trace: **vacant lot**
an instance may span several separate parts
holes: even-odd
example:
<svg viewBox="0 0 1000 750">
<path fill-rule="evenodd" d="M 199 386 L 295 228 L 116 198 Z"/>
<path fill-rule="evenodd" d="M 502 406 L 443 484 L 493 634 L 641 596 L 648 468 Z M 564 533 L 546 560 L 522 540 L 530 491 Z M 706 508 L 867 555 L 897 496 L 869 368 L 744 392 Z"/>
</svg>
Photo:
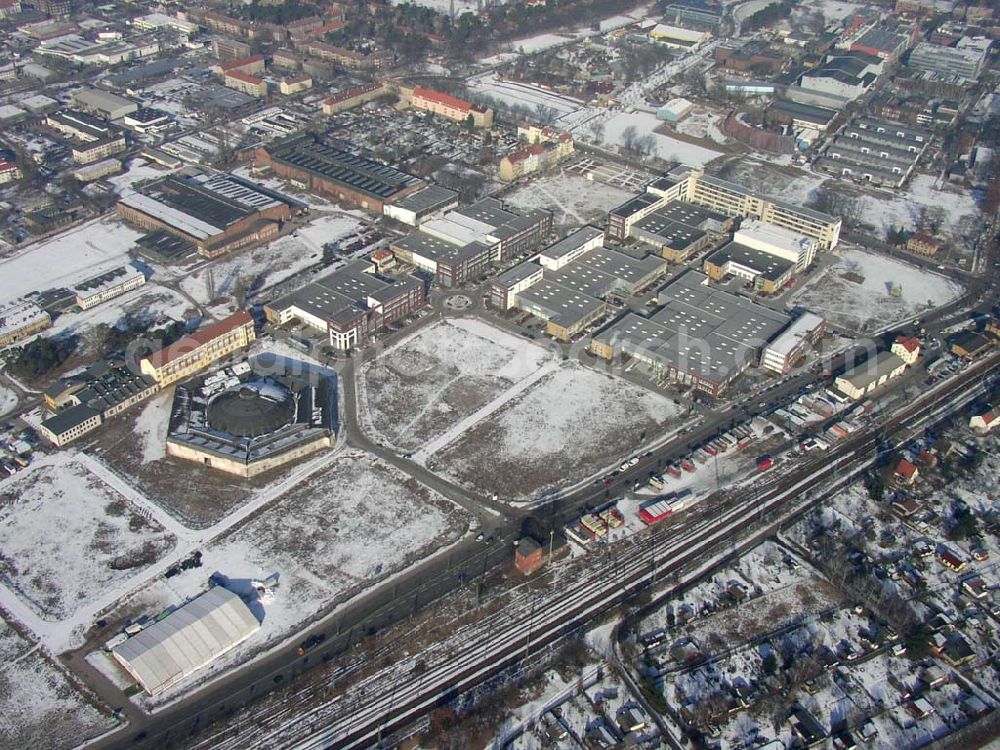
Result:
<svg viewBox="0 0 1000 750">
<path fill-rule="evenodd" d="M 444 432 L 462 418 L 479 409 L 542 366 L 548 355 L 545 349 L 475 320 L 456 319 L 437 322 L 402 342 L 366 366 L 358 377 L 366 428 L 385 442 L 404 450 L 412 450 Z"/>
<path fill-rule="evenodd" d="M 461 483 L 487 493 L 496 492 L 508 500 L 525 500 L 542 491 L 581 480 L 641 445 L 643 441 L 679 423 L 679 408 L 667 399 L 623 380 L 587 369 L 571 360 L 546 376 L 446 447 L 432 458 L 430 463 Z"/>
<path fill-rule="evenodd" d="M 603 223 L 608 211 L 632 197 L 634 193 L 569 172 L 561 172 L 540 177 L 506 195 L 505 199 L 515 206 L 527 209 L 545 206 L 555 211 L 555 224 L 576 225 L 592 222 Z"/>
<path fill-rule="evenodd" d="M 888 257 L 858 250 L 838 251 L 836 263 L 814 277 L 808 285 L 794 297 L 795 302 L 826 318 L 832 323 L 849 331 L 862 333 L 877 330 L 948 302 L 960 293 L 961 289 L 957 284 L 941 276 Z"/>
<path fill-rule="evenodd" d="M 0 619 L 0 658 L 5 666 L 0 671 L 0 747 L 12 750 L 16 748 L 35 748 L 49 750 L 62 750 L 76 747 L 106 730 L 105 719 L 101 712 L 78 692 L 62 671 L 51 664 L 41 652 L 31 650 L 31 644 Z"/>
<path fill-rule="evenodd" d="M 157 524 L 136 514 L 123 497 L 68 454 L 60 454 L 52 458 L 39 461 L 29 470 L 2 485 L 0 497 L 0 574 L 7 585 L 45 620 L 56 621 L 68 618 L 92 593 L 130 577 L 159 559 L 174 546 L 176 539 Z"/>
</svg>

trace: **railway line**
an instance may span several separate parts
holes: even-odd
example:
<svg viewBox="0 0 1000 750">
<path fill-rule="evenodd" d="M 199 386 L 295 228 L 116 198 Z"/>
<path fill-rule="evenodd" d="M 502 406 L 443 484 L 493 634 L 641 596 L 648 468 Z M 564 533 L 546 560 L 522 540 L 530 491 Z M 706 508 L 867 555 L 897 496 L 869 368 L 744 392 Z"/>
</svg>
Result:
<svg viewBox="0 0 1000 750">
<path fill-rule="evenodd" d="M 201 736 L 190 750 L 244 750 L 282 748 L 290 750 L 343 750 L 379 745 L 382 739 L 440 705 L 555 642 L 664 577 L 700 564 L 722 546 L 754 531 L 767 530 L 785 518 L 837 490 L 877 460 L 882 441 L 888 434 L 909 438 L 981 393 L 1000 367 L 1000 355 L 992 355 L 939 384 L 878 423 L 864 428 L 820 456 L 799 464 L 787 475 L 772 474 L 738 501 L 718 502 L 712 513 L 688 514 L 587 555 L 584 567 L 541 591 L 522 587 L 507 606 L 457 630 L 451 637 L 417 654 L 401 655 L 386 647 L 332 674 L 330 682 L 290 696 L 279 708 L 236 731 L 225 730 Z M 323 701 L 323 694 L 335 693 L 338 680 L 358 671 L 363 663 L 394 657 L 394 663 Z"/>
</svg>

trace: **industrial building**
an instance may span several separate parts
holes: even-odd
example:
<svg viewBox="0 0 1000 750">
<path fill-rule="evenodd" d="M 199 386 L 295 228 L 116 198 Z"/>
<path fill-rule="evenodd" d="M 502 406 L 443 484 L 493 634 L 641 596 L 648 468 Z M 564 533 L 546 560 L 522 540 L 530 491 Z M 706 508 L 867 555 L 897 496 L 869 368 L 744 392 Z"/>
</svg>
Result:
<svg viewBox="0 0 1000 750">
<path fill-rule="evenodd" d="M 345 205 L 358 207 L 377 215 L 383 214 L 385 204 L 394 202 L 424 186 L 423 180 L 386 165 L 325 144 L 311 137 L 303 136 L 293 140 L 257 149 L 255 159 L 257 167 L 270 167 L 278 175 L 289 180 L 298 187 L 332 198 Z"/>
<path fill-rule="evenodd" d="M 139 109 L 139 105 L 133 101 L 109 92 L 91 88 L 83 88 L 72 93 L 72 100 L 74 107 L 109 121 L 118 120 L 129 114 L 133 113 Z"/>
<path fill-rule="evenodd" d="M 67 109 L 54 112 L 46 116 L 45 124 L 66 136 L 84 142 L 92 142 L 106 139 L 119 131 L 116 127 L 85 112 L 77 110 Z"/>
<path fill-rule="evenodd" d="M 734 219 L 701 206 L 674 199 L 630 226 L 629 236 L 647 244 L 654 246 L 664 259 L 670 262 L 679 263 L 697 255 L 712 244 L 716 236 L 728 231 Z"/>
<path fill-rule="evenodd" d="M 739 228 L 734 234 L 733 241 L 747 247 L 761 251 L 793 263 L 795 272 L 803 272 L 813 264 L 817 248 L 819 243 L 814 239 L 790 230 L 752 219 L 742 221 Z"/>
<path fill-rule="evenodd" d="M 890 380 L 902 375 L 906 367 L 905 361 L 892 351 L 881 351 L 875 356 L 837 376 L 834 383 L 837 389 L 853 400 L 857 400 L 862 398 Z"/>
<path fill-rule="evenodd" d="M 700 171 L 679 165 L 648 185 L 644 192 L 609 212 L 608 223 L 608 235 L 623 240 L 633 235 L 633 227 L 652 214 L 666 208 L 672 201 L 682 201 L 704 207 L 729 217 L 753 218 L 770 225 L 783 228 L 816 239 L 820 248 L 831 249 L 839 242 L 842 220 L 824 213 L 759 196 L 740 185 L 707 175 Z"/>
<path fill-rule="evenodd" d="M 355 261 L 322 277 L 299 289 L 265 305 L 264 311 L 270 323 L 282 325 L 296 318 L 314 330 L 323 331 L 328 337 L 330 346 L 339 351 L 365 346 L 379 333 L 421 308 L 425 302 L 425 288 L 423 282 L 412 276 L 389 280 L 372 273 L 372 265 L 364 261 Z"/>
<path fill-rule="evenodd" d="M 837 135 L 826 148 L 817 163 L 819 167 L 828 172 L 860 181 L 895 187 L 900 187 L 909 176 L 933 137 L 931 131 L 915 126 L 860 115 L 843 127 Z"/>
<path fill-rule="evenodd" d="M 498 264 L 536 249 L 552 229 L 552 212 L 545 209 L 533 209 L 522 213 L 516 212 L 496 198 L 486 198 L 468 206 L 452 210 L 419 223 L 419 233 L 391 242 L 389 247 L 400 262 L 411 264 L 434 276 L 441 286 L 454 287 L 482 275 L 490 264 Z"/>
<path fill-rule="evenodd" d="M 825 333 L 826 327 L 824 319 L 812 313 L 806 312 L 794 320 L 789 327 L 766 346 L 761 357 L 761 367 L 785 375 L 804 357 L 810 347 L 820 340 Z"/>
<path fill-rule="evenodd" d="M 255 362 L 245 361 L 188 381 L 176 387 L 165 449 L 168 455 L 247 479 L 277 468 L 331 446 L 337 426 L 337 403 L 336 376 L 310 370 L 283 359 L 257 371 Z"/>
<path fill-rule="evenodd" d="M 675 0 L 664 7 L 663 19 L 665 23 L 698 29 L 718 30 L 721 26 L 723 18 L 723 7 L 722 3 L 709 0 Z"/>
<path fill-rule="evenodd" d="M 148 230 L 164 230 L 193 245 L 201 255 L 212 258 L 275 236 L 279 233 L 282 223 L 304 207 L 300 202 L 248 180 L 227 174 L 197 174 L 185 176 L 171 176 L 142 187 L 140 192 L 128 194 L 120 200 L 117 206 L 118 213 L 125 221 Z"/>
<path fill-rule="evenodd" d="M 687 271 L 671 280 L 658 294 L 659 310 L 647 317 L 630 312 L 594 336 L 589 348 L 595 355 L 610 360 L 623 355 L 631 357 L 648 366 L 654 375 L 701 391 L 714 398 L 726 391 L 737 377 L 758 361 L 760 352 L 789 322 L 788 316 L 708 285 L 708 277 L 696 271 Z"/>
<path fill-rule="evenodd" d="M 5 346 L 44 330 L 51 326 L 52 321 L 50 315 L 35 302 L 28 300 L 19 300 L 0 307 L 0 346 Z"/>
<path fill-rule="evenodd" d="M 656 281 L 665 272 L 665 264 L 659 257 L 649 256 L 637 258 L 603 246 L 604 234 L 600 229 L 585 225 L 540 252 L 535 261 L 526 261 L 498 277 L 491 283 L 489 299 L 492 305 L 500 310 L 521 309 L 547 322 L 547 333 L 562 340 L 569 340 L 603 317 L 608 309 L 608 301 L 615 297 L 634 294 Z"/>
<path fill-rule="evenodd" d="M 417 226 L 435 214 L 458 207 L 459 192 L 436 185 L 428 186 L 409 194 L 394 202 L 385 204 L 384 209 L 384 215 L 399 222 L 412 226 Z"/>
<path fill-rule="evenodd" d="M 99 427 L 102 423 L 155 394 L 159 389 L 159 384 L 148 376 L 136 374 L 123 364 L 119 363 L 98 362 L 77 375 L 58 381 L 47 388 L 43 394 L 44 403 L 51 416 L 42 421 L 40 427 L 41 434 L 54 445 L 62 446 Z"/>
<path fill-rule="evenodd" d="M 76 284 L 72 290 L 76 296 L 76 304 L 83 310 L 89 309 L 108 300 L 126 293 L 145 284 L 146 278 L 142 271 L 126 266 L 122 266 L 102 273 Z"/>
<path fill-rule="evenodd" d="M 732 241 L 708 255 L 703 262 L 702 270 L 712 281 L 720 281 L 727 276 L 733 276 L 747 281 L 757 293 L 775 294 L 791 281 L 795 267 L 794 263 L 767 252 Z"/>
<path fill-rule="evenodd" d="M 256 338 L 253 318 L 247 310 L 241 310 L 226 318 L 209 325 L 142 359 L 139 364 L 141 373 L 150 377 L 163 387 L 188 377 L 224 357 L 251 344 Z"/>
<path fill-rule="evenodd" d="M 113 648 L 112 655 L 149 695 L 157 695 L 187 677 L 254 634 L 261 624 L 238 595 L 220 586 L 214 586 Z"/>
<path fill-rule="evenodd" d="M 952 47 L 928 42 L 919 42 L 911 52 L 907 64 L 909 68 L 946 79 L 953 78 L 965 82 L 974 82 L 981 74 L 985 64 L 989 45 L 985 47 L 972 45 Z"/>
<path fill-rule="evenodd" d="M 800 82 L 801 88 L 808 91 L 817 91 L 843 100 L 845 104 L 858 98 L 868 91 L 874 84 L 883 67 L 883 60 L 877 57 L 858 52 L 852 53 L 830 53 L 822 65 L 807 71 L 802 76 Z"/>
</svg>

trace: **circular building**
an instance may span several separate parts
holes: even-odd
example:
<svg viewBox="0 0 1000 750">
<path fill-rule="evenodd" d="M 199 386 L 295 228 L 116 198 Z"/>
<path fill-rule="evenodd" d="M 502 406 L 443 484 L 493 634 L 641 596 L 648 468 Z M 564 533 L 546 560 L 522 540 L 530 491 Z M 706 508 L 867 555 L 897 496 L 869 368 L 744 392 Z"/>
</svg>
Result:
<svg viewBox="0 0 1000 750">
<path fill-rule="evenodd" d="M 176 387 L 166 445 L 168 455 L 195 462 L 207 467 L 248 478 L 269 471 L 314 452 L 332 446 L 337 423 L 336 375 L 330 371 L 313 369 L 302 363 L 287 361 L 280 363 L 263 363 L 255 370 L 255 364 L 244 362 L 194 378 Z"/>
<path fill-rule="evenodd" d="M 272 433 L 294 420 L 296 408 L 294 396 L 288 388 L 270 379 L 262 379 L 232 387 L 213 397 L 207 408 L 207 424 L 216 431 L 246 438 L 254 438 Z"/>
</svg>

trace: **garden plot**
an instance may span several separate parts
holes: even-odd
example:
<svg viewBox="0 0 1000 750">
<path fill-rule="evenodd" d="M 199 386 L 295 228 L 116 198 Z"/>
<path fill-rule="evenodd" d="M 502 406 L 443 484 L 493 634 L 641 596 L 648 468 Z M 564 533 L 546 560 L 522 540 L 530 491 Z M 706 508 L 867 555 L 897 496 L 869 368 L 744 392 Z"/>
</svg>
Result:
<svg viewBox="0 0 1000 750">
<path fill-rule="evenodd" d="M 590 370 L 573 361 L 568 361 L 550 372 L 467 431 L 428 460 L 428 466 L 439 466 L 446 475 L 467 486 L 489 493 L 495 492 L 511 501 L 523 501 L 566 482 L 567 478 L 577 481 L 599 471 L 626 452 L 633 451 L 647 440 L 679 425 L 681 410 L 668 399 L 622 380 Z"/>
<path fill-rule="evenodd" d="M 45 621 L 56 622 L 67 619 L 97 591 L 126 580 L 158 560 L 174 547 L 176 538 L 154 522 L 137 514 L 124 498 L 69 454 L 59 454 L 35 462 L 30 469 L 0 483 L 0 573 L 6 586 Z M 8 599 L 8 593 L 0 591 L 0 599 Z"/>
<path fill-rule="evenodd" d="M 469 516 L 461 509 L 394 468 L 364 453 L 343 456 L 284 494 L 245 523 L 203 547 L 202 567 L 185 571 L 168 579 L 158 578 L 119 609 L 153 615 L 204 591 L 208 576 L 216 572 L 224 585 L 250 599 L 250 607 L 262 622 L 259 632 L 196 676 L 199 680 L 220 672 L 287 637 L 300 627 L 365 589 L 457 540 L 468 530 Z M 277 581 L 273 599 L 257 600 L 250 582 L 270 578 Z M 187 682 L 156 700 L 169 700 L 192 685 Z M 109 616 L 117 621 L 119 612 Z"/>
<path fill-rule="evenodd" d="M 11 749 L 34 747 L 49 750 L 68 750 L 107 731 L 107 717 L 80 693 L 61 670 L 51 664 L 41 652 L 35 649 L 7 624 L 0 620 L 0 656 L 4 665 L 0 673 L 0 747 Z"/>
<path fill-rule="evenodd" d="M 236 253 L 214 264 L 206 265 L 180 282 L 181 288 L 195 300 L 204 304 L 226 297 L 234 297 L 241 291 L 251 294 L 276 284 L 319 263 L 322 257 L 323 245 L 351 234 L 361 223 L 352 217 L 330 214 L 320 216 L 305 226 L 268 244 Z"/>
<path fill-rule="evenodd" d="M 541 177 L 505 195 L 503 199 L 514 206 L 524 208 L 535 208 L 543 204 L 555 210 L 555 223 L 562 225 L 577 225 L 590 222 L 601 223 L 609 210 L 631 198 L 634 193 L 615 186 L 596 181 L 568 172 L 560 172 Z"/>
<path fill-rule="evenodd" d="M 14 299 L 41 289 L 72 286 L 103 271 L 126 263 L 129 259 L 128 252 L 142 234 L 112 218 L 103 218 L 85 223 L 53 237 L 28 246 L 13 256 L 0 260 L 0 299 Z"/>
<path fill-rule="evenodd" d="M 853 332 L 871 332 L 918 315 L 923 311 L 943 305 L 958 296 L 962 290 L 958 284 L 944 277 L 891 258 L 854 249 L 837 252 L 837 262 L 814 277 L 803 289 L 793 296 L 794 302 L 822 316 L 835 325 Z M 899 294 L 893 294 L 894 287 Z"/>
<path fill-rule="evenodd" d="M 365 425 L 369 431 L 402 450 L 412 450 L 439 436 L 463 418 L 475 412 L 537 371 L 550 356 L 545 349 L 475 320 L 453 319 L 438 322 L 405 339 L 366 366 L 358 378 Z"/>
</svg>

